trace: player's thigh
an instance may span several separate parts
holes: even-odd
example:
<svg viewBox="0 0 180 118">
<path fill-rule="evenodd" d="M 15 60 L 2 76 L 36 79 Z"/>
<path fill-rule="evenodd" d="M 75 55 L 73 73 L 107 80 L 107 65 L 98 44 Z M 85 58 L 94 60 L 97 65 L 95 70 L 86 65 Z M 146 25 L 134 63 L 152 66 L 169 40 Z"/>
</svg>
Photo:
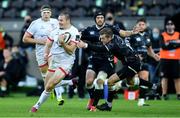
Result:
<svg viewBox="0 0 180 118">
<path fill-rule="evenodd" d="M 138 73 L 135 71 L 136 70 L 129 66 L 123 66 L 122 69 L 120 69 L 117 73 L 118 76 L 120 80 L 122 80 L 128 78 L 132 78 L 133 80 L 133 77 Z"/>
<path fill-rule="evenodd" d="M 53 78 L 53 73 L 54 75 L 55 71 L 47 71 L 46 76 L 44 82 L 45 86 L 46 85 L 48 81 L 49 81 L 52 76 Z"/>
<path fill-rule="evenodd" d="M 119 79 L 119 76 L 115 73 L 111 75 L 108 80 L 108 85 L 112 86 L 113 85 L 118 81 L 119 81 L 120 77 Z"/>
<path fill-rule="evenodd" d="M 147 64 L 145 63 L 144 63 L 141 68 L 141 69 L 138 74 L 140 78 L 145 80 L 148 81 L 149 79 L 148 80 L 149 76 L 149 69 Z"/>
<path fill-rule="evenodd" d="M 62 79 L 65 79 L 63 78 L 67 75 L 64 73 L 64 70 L 57 68 L 52 77 L 49 79 L 48 83 L 55 85 L 59 83 Z"/>
<path fill-rule="evenodd" d="M 42 73 L 46 73 L 48 68 L 48 62 L 45 60 L 43 55 L 36 55 L 36 60 L 38 63 L 39 68 L 41 72 Z"/>
<path fill-rule="evenodd" d="M 114 64 L 112 64 L 109 62 L 104 61 L 106 62 L 102 63 L 101 64 L 98 69 L 98 72 L 102 71 L 106 73 L 108 76 L 109 77 L 113 74 L 115 73 L 115 68 Z"/>
</svg>

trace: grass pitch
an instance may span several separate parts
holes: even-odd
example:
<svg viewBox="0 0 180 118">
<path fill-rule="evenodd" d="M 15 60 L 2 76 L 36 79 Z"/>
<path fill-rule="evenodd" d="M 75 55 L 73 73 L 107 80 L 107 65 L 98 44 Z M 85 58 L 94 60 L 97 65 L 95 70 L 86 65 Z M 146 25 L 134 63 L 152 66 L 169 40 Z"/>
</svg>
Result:
<svg viewBox="0 0 180 118">
<path fill-rule="evenodd" d="M 114 100 L 113 105 L 112 111 L 110 112 L 104 112 L 100 111 L 92 112 L 88 111 L 85 109 L 87 102 L 88 99 L 82 99 L 80 100 L 79 98 L 67 99 L 65 96 L 65 104 L 62 106 L 58 106 L 55 99 L 54 100 L 48 99 L 48 101 L 44 103 L 37 113 L 29 113 L 29 111 L 34 103 L 38 100 L 38 97 L 27 97 L 23 94 L 14 94 L 10 97 L 4 98 L 0 98 L 0 117 L 84 117 L 99 117 L 97 118 L 110 117 L 139 117 L 180 117 L 180 101 L 176 100 L 175 97 L 167 101 L 161 100 L 146 101 L 150 104 L 150 106 L 144 107 L 138 107 L 137 105 L 137 101 L 129 101 L 125 100 L 121 97 L 120 99 Z M 104 101 L 102 100 L 99 102 L 101 103 Z"/>
</svg>

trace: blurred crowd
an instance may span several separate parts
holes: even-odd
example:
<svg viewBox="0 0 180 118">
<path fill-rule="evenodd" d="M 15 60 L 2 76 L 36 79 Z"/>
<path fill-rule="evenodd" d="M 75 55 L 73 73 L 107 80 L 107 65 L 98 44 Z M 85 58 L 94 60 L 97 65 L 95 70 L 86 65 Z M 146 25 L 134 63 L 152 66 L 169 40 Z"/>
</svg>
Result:
<svg viewBox="0 0 180 118">
<path fill-rule="evenodd" d="M 27 1 L 21 0 L 1 0 L 0 3 L 0 18 L 21 18 L 29 14 L 34 18 L 36 18 L 40 16 L 40 15 L 36 13 L 39 11 L 40 7 L 44 4 L 50 4 L 53 8 L 53 14 L 56 18 L 58 15 L 58 11 L 64 10 L 65 9 L 69 11 L 73 17 L 82 17 L 93 16 L 93 15 L 97 10 L 101 9 L 104 11 L 110 9 L 114 11 L 116 15 L 121 16 L 144 16 L 142 15 L 149 16 L 161 16 L 172 15 L 178 13 L 180 10 L 180 1 L 178 0 L 126 0 L 25 0 Z"/>
</svg>

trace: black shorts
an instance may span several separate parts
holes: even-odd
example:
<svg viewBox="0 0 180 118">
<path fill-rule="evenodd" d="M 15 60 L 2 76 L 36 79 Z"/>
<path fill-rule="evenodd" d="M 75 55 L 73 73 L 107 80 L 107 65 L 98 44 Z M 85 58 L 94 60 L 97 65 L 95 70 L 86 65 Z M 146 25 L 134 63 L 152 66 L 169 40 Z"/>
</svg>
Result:
<svg viewBox="0 0 180 118">
<path fill-rule="evenodd" d="M 87 69 L 91 69 L 92 70 L 96 72 L 94 73 L 98 74 L 99 71 L 103 71 L 107 73 L 108 75 L 108 77 L 115 73 L 115 67 L 113 63 L 111 63 L 107 60 L 98 60 L 90 59 L 88 65 Z"/>
<path fill-rule="evenodd" d="M 176 79 L 180 77 L 180 60 L 175 60 L 165 59 L 161 59 L 160 64 L 160 76 L 166 78 Z"/>
<path fill-rule="evenodd" d="M 135 64 L 128 65 L 124 65 L 121 70 L 118 71 L 117 74 L 118 75 L 120 79 L 127 79 L 132 78 L 140 71 L 141 67 L 141 63 L 133 63 Z"/>
</svg>

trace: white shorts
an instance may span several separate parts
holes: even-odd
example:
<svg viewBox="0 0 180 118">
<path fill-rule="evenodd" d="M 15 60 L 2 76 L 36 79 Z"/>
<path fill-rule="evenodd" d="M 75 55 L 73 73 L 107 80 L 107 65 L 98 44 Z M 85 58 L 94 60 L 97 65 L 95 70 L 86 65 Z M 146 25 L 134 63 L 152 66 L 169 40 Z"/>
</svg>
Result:
<svg viewBox="0 0 180 118">
<path fill-rule="evenodd" d="M 36 60 L 38 64 L 39 67 L 42 67 L 48 65 L 48 62 L 46 60 L 45 62 L 44 55 L 43 53 L 41 54 L 36 55 Z"/>
<path fill-rule="evenodd" d="M 59 68 L 60 69 L 66 74 L 68 74 L 70 71 L 74 63 L 74 59 L 72 62 L 72 59 L 63 58 L 61 55 L 52 55 L 51 57 L 51 61 L 50 61 L 48 70 L 55 70 Z"/>
</svg>

